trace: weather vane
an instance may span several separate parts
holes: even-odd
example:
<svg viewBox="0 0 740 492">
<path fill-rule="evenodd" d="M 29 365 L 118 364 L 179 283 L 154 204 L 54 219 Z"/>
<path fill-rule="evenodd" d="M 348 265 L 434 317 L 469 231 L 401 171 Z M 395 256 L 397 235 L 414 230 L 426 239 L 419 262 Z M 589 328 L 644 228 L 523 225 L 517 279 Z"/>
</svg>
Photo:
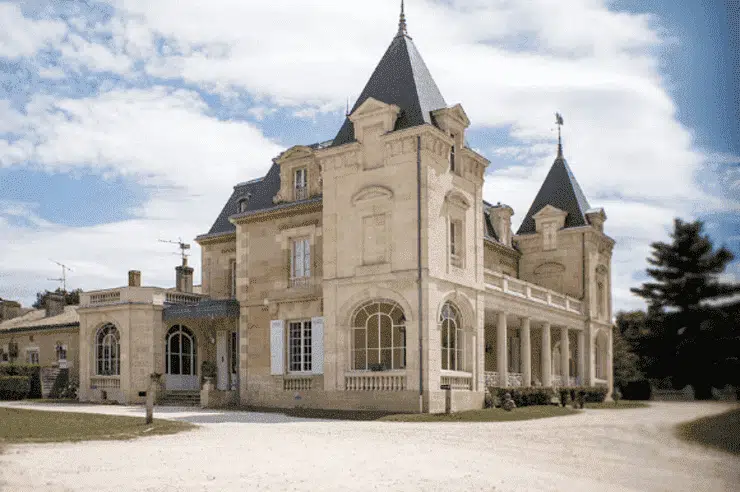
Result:
<svg viewBox="0 0 740 492">
<path fill-rule="evenodd" d="M 558 127 L 558 144 L 561 145 L 561 127 L 564 123 L 563 117 L 560 113 L 556 112 L 555 114 L 556 118 L 556 124 Z"/>
</svg>

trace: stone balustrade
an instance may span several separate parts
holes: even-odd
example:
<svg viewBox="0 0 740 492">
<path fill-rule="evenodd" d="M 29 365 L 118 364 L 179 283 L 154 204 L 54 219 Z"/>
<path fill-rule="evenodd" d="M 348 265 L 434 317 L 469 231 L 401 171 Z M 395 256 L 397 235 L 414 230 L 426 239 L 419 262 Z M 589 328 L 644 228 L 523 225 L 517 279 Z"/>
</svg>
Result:
<svg viewBox="0 0 740 492">
<path fill-rule="evenodd" d="M 167 291 L 165 298 L 165 302 L 169 304 L 195 304 L 199 302 L 205 297 L 203 295 L 181 292 L 173 291 Z"/>
<path fill-rule="evenodd" d="M 123 288 L 85 292 L 80 294 L 80 306 L 83 307 L 135 303 L 140 304 L 153 304 L 157 305 L 170 304 L 195 304 L 208 297 L 200 294 L 170 291 L 161 288 L 151 287 L 121 287 Z"/>
<path fill-rule="evenodd" d="M 484 383 L 486 388 L 493 387 L 498 387 L 498 381 L 499 377 L 498 372 L 492 371 L 484 371 Z"/>
<path fill-rule="evenodd" d="M 508 387 L 520 387 L 524 386 L 523 381 L 523 374 L 519 373 L 509 372 L 507 376 Z"/>
<path fill-rule="evenodd" d="M 311 390 L 313 377 L 309 376 L 286 376 L 283 381 L 283 390 L 288 391 L 302 391 Z"/>
<path fill-rule="evenodd" d="M 440 386 L 448 386 L 454 390 L 472 390 L 472 373 L 453 371 L 442 371 L 440 382 Z"/>
<path fill-rule="evenodd" d="M 484 281 L 487 289 L 500 292 L 532 301 L 552 307 L 574 313 L 583 314 L 583 303 L 579 300 L 529 282 L 514 278 L 504 274 L 487 269 L 484 273 Z"/>
<path fill-rule="evenodd" d="M 107 377 L 100 376 L 96 377 L 90 377 L 90 388 L 93 389 L 111 390 L 112 389 L 120 389 L 120 378 L 116 376 L 114 377 Z"/>
<path fill-rule="evenodd" d="M 345 373 L 345 390 L 350 391 L 400 391 L 405 390 L 407 386 L 406 379 L 406 371 L 380 371 L 378 372 L 351 372 Z"/>
</svg>

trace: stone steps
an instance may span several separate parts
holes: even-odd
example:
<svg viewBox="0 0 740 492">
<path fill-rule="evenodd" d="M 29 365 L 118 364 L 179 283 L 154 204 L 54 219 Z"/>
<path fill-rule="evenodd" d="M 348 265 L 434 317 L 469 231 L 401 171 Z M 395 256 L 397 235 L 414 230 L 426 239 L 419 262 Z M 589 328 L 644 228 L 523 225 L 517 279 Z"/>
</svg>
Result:
<svg viewBox="0 0 740 492">
<path fill-rule="evenodd" d="M 160 398 L 157 405 L 164 406 L 200 406 L 200 391 L 166 391 Z"/>
</svg>

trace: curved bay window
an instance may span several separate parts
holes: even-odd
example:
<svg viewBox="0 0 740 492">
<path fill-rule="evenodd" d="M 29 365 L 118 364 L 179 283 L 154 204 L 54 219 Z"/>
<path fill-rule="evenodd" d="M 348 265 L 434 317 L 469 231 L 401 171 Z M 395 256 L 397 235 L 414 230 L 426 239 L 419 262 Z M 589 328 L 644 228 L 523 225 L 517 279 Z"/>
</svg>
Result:
<svg viewBox="0 0 740 492">
<path fill-rule="evenodd" d="M 352 319 L 352 359 L 351 366 L 353 370 L 370 370 L 375 371 L 405 369 L 406 365 L 406 318 L 400 305 L 390 300 L 378 300 L 369 302 L 358 309 Z"/>
<path fill-rule="evenodd" d="M 458 309 L 452 303 L 446 302 L 443 306 L 440 315 L 439 324 L 441 332 L 441 369 L 455 371 L 464 371 L 464 366 L 463 350 L 464 346 L 464 334 L 462 328 L 462 320 Z"/>
<path fill-rule="evenodd" d="M 116 327 L 109 323 L 102 326 L 98 331 L 96 335 L 96 375 L 103 376 L 120 376 L 120 336 Z"/>
</svg>

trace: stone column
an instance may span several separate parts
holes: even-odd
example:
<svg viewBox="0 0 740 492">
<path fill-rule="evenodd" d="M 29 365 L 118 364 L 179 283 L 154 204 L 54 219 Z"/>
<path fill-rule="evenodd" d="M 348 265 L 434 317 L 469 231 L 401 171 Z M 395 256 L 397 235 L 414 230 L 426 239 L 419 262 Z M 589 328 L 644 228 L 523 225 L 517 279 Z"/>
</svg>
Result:
<svg viewBox="0 0 740 492">
<path fill-rule="evenodd" d="M 613 371 L 613 329 L 609 329 L 608 334 L 608 340 L 606 360 L 607 382 L 608 391 L 606 399 L 610 401 L 612 400 L 614 378 Z"/>
<path fill-rule="evenodd" d="M 532 375 L 531 362 L 531 337 L 530 339 L 531 331 L 531 321 L 529 317 L 525 317 L 521 319 L 521 327 L 520 334 L 521 338 L 520 349 L 520 358 L 522 362 L 522 372 L 523 386 L 527 387 L 531 386 Z"/>
<path fill-rule="evenodd" d="M 578 384 L 582 386 L 588 385 L 585 373 L 585 335 L 582 330 L 577 332 L 577 370 Z"/>
<path fill-rule="evenodd" d="M 497 365 L 499 382 L 498 386 L 503 387 L 508 386 L 508 376 L 507 372 L 508 368 L 507 351 L 507 343 L 508 339 L 507 334 L 507 325 L 506 312 L 500 311 L 497 315 Z"/>
<path fill-rule="evenodd" d="M 552 382 L 551 373 L 552 363 L 551 359 L 552 355 L 551 336 L 551 326 L 549 322 L 545 322 L 542 327 L 541 365 L 542 381 L 543 386 L 548 387 L 552 386 Z"/>
<path fill-rule="evenodd" d="M 560 329 L 560 345 L 561 367 L 561 376 L 562 384 L 564 387 L 569 385 L 569 348 L 568 327 L 563 325 Z"/>
</svg>

